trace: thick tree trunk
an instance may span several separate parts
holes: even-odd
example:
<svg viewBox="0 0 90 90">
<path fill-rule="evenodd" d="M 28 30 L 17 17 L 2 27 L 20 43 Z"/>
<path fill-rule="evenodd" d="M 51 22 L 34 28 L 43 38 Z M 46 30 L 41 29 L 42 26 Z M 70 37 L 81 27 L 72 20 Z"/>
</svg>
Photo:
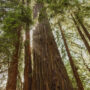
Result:
<svg viewBox="0 0 90 90">
<path fill-rule="evenodd" d="M 62 28 L 60 22 L 59 25 L 62 36 L 66 50 L 69 58 L 70 64 L 72 68 L 73 73 L 77 83 L 78 89 L 79 90 L 84 90 L 82 83 L 79 77 L 79 75 L 77 71 L 76 67 L 74 63 L 71 55 L 66 41 Z"/>
<path fill-rule="evenodd" d="M 80 29 L 75 19 L 71 13 L 71 15 L 73 20 L 79 33 L 87 49 L 90 54 L 90 47 L 88 43 Z"/>
<path fill-rule="evenodd" d="M 78 16 L 76 14 L 76 17 L 78 21 L 82 27 L 84 32 L 90 41 L 90 35 L 88 31 L 81 20 L 80 20 Z"/>
<path fill-rule="evenodd" d="M 12 57 L 12 62 L 11 60 L 10 66 L 8 70 L 8 79 L 7 83 L 6 90 L 16 90 L 17 79 L 18 71 L 18 64 L 19 54 L 20 40 L 20 35 L 21 29 L 22 28 L 18 29 L 17 34 L 17 40 L 15 44 L 15 48 L 14 53 Z"/>
<path fill-rule="evenodd" d="M 25 45 L 25 63 L 24 76 L 24 86 L 23 90 L 31 90 L 32 74 L 32 70 L 31 63 L 31 55 L 30 42 L 30 35 L 29 24 L 27 24 L 26 27 L 26 31 L 25 38 L 26 36 Z"/>
<path fill-rule="evenodd" d="M 61 59 L 61 57 L 56 44 L 50 27 L 49 21 L 48 21 L 46 11 L 44 11 L 44 13 L 46 16 L 46 17 L 41 20 L 37 26 L 35 31 L 33 33 L 33 56 L 34 54 L 33 58 L 34 64 L 33 73 L 32 86 L 32 90 L 73 90 L 72 84 L 70 82 L 69 78 L 67 74 L 67 72 Z M 34 17 L 36 17 L 39 10 L 40 11 L 42 9 L 43 5 L 41 4 L 36 4 L 34 12 Z"/>
</svg>

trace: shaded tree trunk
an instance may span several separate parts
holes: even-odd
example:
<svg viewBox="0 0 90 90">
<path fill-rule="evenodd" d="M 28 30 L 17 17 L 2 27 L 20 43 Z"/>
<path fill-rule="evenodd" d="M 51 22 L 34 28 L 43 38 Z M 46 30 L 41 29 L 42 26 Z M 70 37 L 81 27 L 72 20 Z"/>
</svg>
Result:
<svg viewBox="0 0 90 90">
<path fill-rule="evenodd" d="M 22 75 L 23 71 L 22 68 L 23 70 L 24 57 L 23 53 L 24 55 L 24 36 L 23 38 L 24 32 L 23 34 L 24 30 L 23 28 L 22 28 L 20 40 L 20 45 L 19 52 L 19 56 L 18 67 L 18 71 L 17 84 L 17 89 L 15 90 L 23 90 L 23 83 L 21 75 Z"/>
<path fill-rule="evenodd" d="M 77 15 L 75 15 L 78 21 L 83 29 L 84 32 L 90 41 L 90 35 L 88 31 L 81 20 L 79 18 Z"/>
<path fill-rule="evenodd" d="M 47 16 L 45 9 L 44 11 L 45 17 L 40 20 L 38 25 L 37 25 L 36 29 L 33 33 L 33 58 L 34 66 L 33 71 L 32 86 L 32 90 L 73 90 L 72 84 L 71 84 L 66 70 L 63 63 L 59 52 L 53 36 L 50 26 Z M 34 12 L 34 18 L 36 17 L 38 12 L 43 8 L 43 5 L 39 3 L 37 3 L 34 8 L 35 9 Z"/>
<path fill-rule="evenodd" d="M 71 13 L 71 15 L 73 20 L 79 33 L 87 49 L 90 54 L 90 47 L 88 43 L 80 29 L 75 19 Z"/>
<path fill-rule="evenodd" d="M 15 48 L 12 58 L 12 62 L 11 60 L 10 65 L 8 71 L 8 78 L 7 83 L 6 90 L 16 90 L 17 79 L 18 73 L 18 64 L 19 54 L 20 40 L 20 36 L 21 28 L 17 30 L 17 41 L 15 41 Z"/>
<path fill-rule="evenodd" d="M 26 30 L 25 37 L 26 37 L 25 44 L 25 63 L 24 76 L 24 86 L 23 90 L 31 90 L 32 74 L 32 70 L 31 63 L 31 55 L 30 42 L 30 35 L 29 24 L 27 22 L 26 26 Z"/>
<path fill-rule="evenodd" d="M 79 77 L 79 75 L 77 71 L 77 69 L 74 63 L 71 55 L 66 41 L 62 28 L 60 22 L 59 24 L 60 30 L 64 43 L 67 53 L 69 58 L 70 64 L 72 68 L 73 73 L 77 83 L 78 89 L 79 90 L 84 90 L 82 83 Z"/>
</svg>

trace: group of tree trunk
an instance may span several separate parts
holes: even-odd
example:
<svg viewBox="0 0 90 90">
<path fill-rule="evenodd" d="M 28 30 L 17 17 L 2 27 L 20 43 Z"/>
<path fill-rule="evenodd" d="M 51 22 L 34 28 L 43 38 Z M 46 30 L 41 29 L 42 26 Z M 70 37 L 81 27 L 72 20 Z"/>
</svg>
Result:
<svg viewBox="0 0 90 90">
<path fill-rule="evenodd" d="M 24 75 L 24 79 L 23 90 L 74 90 L 69 78 L 66 70 L 59 52 L 53 36 L 52 32 L 47 15 L 46 10 L 43 11 L 43 12 L 45 15 L 45 17 L 40 20 L 36 27 L 36 28 L 33 33 L 33 68 L 32 70 L 31 55 L 30 38 L 30 24 L 28 23 L 26 23 L 25 38 L 25 64 Z M 10 65 L 8 71 L 8 78 L 6 90 L 16 90 L 17 81 L 18 71 L 18 63 L 19 57 L 20 39 L 20 35 L 22 28 L 21 26 L 17 31 L 17 40 L 15 44 L 15 50 L 12 57 L 12 62 L 11 60 Z M 83 86 L 78 73 L 76 67 L 74 63 L 67 44 L 62 28 L 60 24 L 59 23 L 61 33 L 63 38 L 65 47 L 68 55 L 71 67 L 75 78 L 77 83 L 78 90 L 84 90 Z M 87 49 L 89 52 L 90 54 L 90 47 L 88 43 L 80 29 L 73 15 L 71 15 L 73 20 L 80 35 L 85 44 Z M 39 12 L 40 14 L 41 9 L 45 7 L 44 6 L 42 3 L 36 3 L 34 7 L 34 20 L 38 15 Z M 83 24 L 79 19 L 77 16 L 77 20 L 81 25 L 85 33 L 89 40 L 90 40 L 90 36 L 88 32 Z"/>
<path fill-rule="evenodd" d="M 73 21 L 80 35 L 80 36 L 84 43 L 89 53 L 90 53 L 90 46 L 86 39 L 79 26 L 73 15 L 74 14 L 71 14 Z M 83 24 L 84 23 L 80 23 L 82 22 L 78 19 L 80 18 L 77 18 L 83 29 L 83 30 L 90 41 L 90 36 L 88 32 Z M 77 17 L 77 16 L 76 15 L 76 17 Z"/>
<path fill-rule="evenodd" d="M 11 61 L 10 66 L 8 70 L 8 78 L 6 90 L 16 90 L 17 84 L 18 69 L 18 63 L 19 57 L 20 53 L 19 55 L 20 44 L 20 40 L 22 28 L 24 26 L 20 27 L 21 28 L 17 30 L 17 38 L 18 36 L 17 41 L 14 42 L 16 42 L 15 45 L 15 49 L 14 53 L 16 54 L 13 54 L 12 63 Z M 32 73 L 31 62 L 31 56 L 30 41 L 30 25 L 28 21 L 25 26 L 25 62 L 24 75 L 24 79 L 23 90 L 31 90 L 31 84 L 32 78 L 31 77 Z M 27 8 L 29 5 L 28 0 L 25 2 L 24 0 L 22 1 L 23 5 L 26 4 L 27 4 Z M 22 9 L 22 13 L 23 15 L 23 11 Z"/>
<path fill-rule="evenodd" d="M 70 53 L 70 51 L 65 38 L 61 25 L 60 21 L 59 24 L 59 25 L 62 36 L 66 50 L 69 58 L 70 63 L 74 76 L 76 80 L 77 84 L 79 90 L 84 90 L 82 83 L 79 77 L 79 75 L 77 71 L 77 69 L 73 61 L 72 57 Z"/>
<path fill-rule="evenodd" d="M 83 30 L 89 40 L 90 40 L 90 35 L 88 31 L 82 21 L 81 21 L 79 16 L 77 15 L 75 15 L 78 21 L 82 27 Z"/>
</svg>

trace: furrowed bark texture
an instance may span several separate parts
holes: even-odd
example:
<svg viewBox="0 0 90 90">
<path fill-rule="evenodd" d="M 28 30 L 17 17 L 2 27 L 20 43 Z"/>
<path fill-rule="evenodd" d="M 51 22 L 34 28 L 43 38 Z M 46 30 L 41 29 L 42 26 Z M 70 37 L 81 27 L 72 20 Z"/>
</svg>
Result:
<svg viewBox="0 0 90 90">
<path fill-rule="evenodd" d="M 16 90 L 17 79 L 18 71 L 18 64 L 19 54 L 20 40 L 20 34 L 21 28 L 17 30 L 17 40 L 15 44 L 15 48 L 12 58 L 12 60 L 9 67 L 8 72 L 8 78 L 7 83 L 6 90 Z"/>
<path fill-rule="evenodd" d="M 30 35 L 29 24 L 27 24 L 26 27 L 26 33 L 25 37 L 26 35 L 25 46 L 25 63 L 24 76 L 24 86 L 23 90 L 31 90 L 32 74 L 32 70 L 31 63 L 31 55 L 30 42 Z"/>
<path fill-rule="evenodd" d="M 77 71 L 76 67 L 74 63 L 71 55 L 66 41 L 62 28 L 60 22 L 59 25 L 62 36 L 66 50 L 68 55 L 71 67 L 75 78 L 77 83 L 78 89 L 79 90 L 84 90 L 82 83 L 79 77 L 79 75 Z"/>
<path fill-rule="evenodd" d="M 49 22 L 47 17 L 46 11 L 44 11 L 44 13 L 46 16 L 46 17 L 41 20 L 37 26 L 35 31 L 33 33 L 33 56 L 34 66 L 33 71 L 32 86 L 32 90 L 73 90 L 72 84 L 70 82 L 69 78 L 67 74 L 67 72 L 61 59 L 61 57 L 56 44 L 51 30 Z M 39 12 L 43 6 L 42 4 L 36 4 L 34 13 L 34 19 L 37 15 L 37 12 Z"/>
<path fill-rule="evenodd" d="M 90 53 L 90 47 L 88 43 L 80 29 L 75 19 L 72 14 L 71 14 L 73 21 L 74 22 L 77 29 L 85 45 L 89 53 Z"/>
</svg>

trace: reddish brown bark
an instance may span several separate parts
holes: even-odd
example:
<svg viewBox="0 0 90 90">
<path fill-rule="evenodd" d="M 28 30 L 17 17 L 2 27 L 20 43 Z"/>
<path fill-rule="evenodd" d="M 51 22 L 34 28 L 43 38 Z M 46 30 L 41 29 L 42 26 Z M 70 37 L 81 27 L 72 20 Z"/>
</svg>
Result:
<svg viewBox="0 0 90 90">
<path fill-rule="evenodd" d="M 6 90 L 16 90 L 17 79 L 18 71 L 18 64 L 19 54 L 20 40 L 20 34 L 21 28 L 17 30 L 17 41 L 15 41 L 15 48 L 12 58 L 12 62 L 11 60 L 10 66 L 8 70 L 8 78 L 7 83 Z"/>
<path fill-rule="evenodd" d="M 33 58 L 34 64 L 33 73 L 32 86 L 32 90 L 73 90 L 72 84 L 71 84 L 65 68 L 63 63 L 59 52 L 53 36 L 50 26 L 49 21 L 48 22 L 46 11 L 44 11 L 44 13 L 46 17 L 39 21 L 39 23 L 36 28 L 36 29 L 33 34 L 33 56 L 34 54 Z M 42 9 L 43 5 L 41 4 L 36 4 L 36 6 L 37 10 L 33 12 L 35 12 L 35 17 L 37 16 L 37 12 L 38 12 Z"/>
<path fill-rule="evenodd" d="M 90 47 L 88 43 L 80 29 L 75 19 L 71 13 L 71 15 L 73 20 L 79 33 L 87 49 L 90 54 Z"/>
<path fill-rule="evenodd" d="M 31 63 L 31 55 L 30 42 L 30 35 L 29 24 L 27 24 L 26 27 L 26 32 L 25 36 L 26 34 L 25 38 L 26 36 L 25 45 L 25 63 L 24 76 L 24 86 L 23 90 L 31 90 L 32 74 L 32 70 Z"/>
<path fill-rule="evenodd" d="M 31 83 L 32 85 L 32 72 L 31 59 L 31 53 L 30 40 L 30 27 L 29 29 L 30 26 L 28 21 L 27 21 L 26 25 L 25 36 L 25 40 L 26 38 L 25 43 L 25 63 L 24 76 L 24 85 L 23 90 L 31 90 L 31 85 L 32 87 Z M 24 1 L 26 0 L 22 0 L 23 5 L 26 5 L 26 7 L 29 7 L 29 0 Z M 23 13 L 23 10 L 22 11 Z"/>
<path fill-rule="evenodd" d="M 84 90 L 82 83 L 79 77 L 79 75 L 77 71 L 77 69 L 75 65 L 69 50 L 65 37 L 60 23 L 59 24 L 59 25 L 62 36 L 66 50 L 68 55 L 71 67 L 75 78 L 77 83 L 78 89 L 79 90 Z"/>
</svg>

